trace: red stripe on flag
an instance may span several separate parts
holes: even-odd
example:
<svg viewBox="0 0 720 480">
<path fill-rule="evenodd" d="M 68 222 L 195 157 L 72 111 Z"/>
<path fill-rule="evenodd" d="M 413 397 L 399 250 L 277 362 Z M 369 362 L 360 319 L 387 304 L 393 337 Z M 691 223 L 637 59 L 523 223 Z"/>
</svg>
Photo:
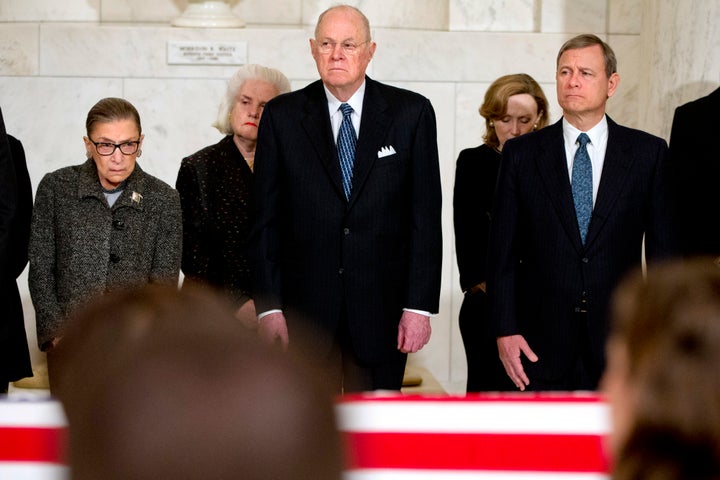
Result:
<svg viewBox="0 0 720 480">
<path fill-rule="evenodd" d="M 66 442 L 66 428 L 37 428 L 15 427 L 0 427 L 0 462 L 36 462 L 66 464 L 65 446 Z"/>
<path fill-rule="evenodd" d="M 348 450 L 348 469 L 386 469 L 457 470 L 524 471 L 559 472 L 595 472 L 606 473 L 610 470 L 604 453 L 602 436 L 586 435 L 500 434 L 410 433 L 361 433 L 345 432 L 345 439 Z"/>
</svg>

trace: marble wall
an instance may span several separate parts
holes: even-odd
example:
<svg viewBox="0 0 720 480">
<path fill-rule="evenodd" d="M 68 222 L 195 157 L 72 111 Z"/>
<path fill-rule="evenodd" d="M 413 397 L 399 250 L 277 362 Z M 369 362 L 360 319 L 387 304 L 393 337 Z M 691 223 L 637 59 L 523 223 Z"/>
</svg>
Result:
<svg viewBox="0 0 720 480">
<path fill-rule="evenodd" d="M 524 71 L 539 80 L 549 99 L 553 121 L 559 118 L 554 85 L 554 60 L 560 44 L 578 32 L 593 32 L 608 40 L 618 54 L 621 79 L 619 91 L 609 102 L 609 113 L 618 122 L 667 137 L 674 106 L 711 90 L 718 84 L 720 63 L 718 52 L 718 2 L 714 0 L 523 0 L 420 0 L 413 2 L 379 0 L 351 0 L 369 16 L 378 49 L 367 73 L 375 79 L 418 91 L 429 98 L 436 109 L 444 200 L 443 219 L 444 257 L 441 311 L 433 321 L 433 339 L 410 361 L 427 367 L 450 392 L 463 392 L 465 377 L 464 353 L 456 321 L 461 301 L 454 255 L 451 206 L 455 159 L 460 150 L 481 143 L 482 123 L 476 110 L 490 82 L 500 75 Z M 2 0 L 0 7 L 0 102 L 9 132 L 23 141 L 35 187 L 46 172 L 83 161 L 84 116 L 100 97 L 123 96 L 135 104 L 140 111 L 146 136 L 142 168 L 174 185 L 181 157 L 218 140 L 219 134 L 211 126 L 225 82 L 236 66 L 169 64 L 167 56 L 168 42 L 185 41 L 247 42 L 247 61 L 276 67 L 285 72 L 296 89 L 318 77 L 307 46 L 318 13 L 332 4 L 325 0 L 230 0 L 231 7 L 248 25 L 242 29 L 195 29 L 171 27 L 170 22 L 185 9 L 186 0 Z M 24 275 L 20 282 L 26 307 L 29 342 L 35 347 L 33 312 Z M 43 361 L 40 353 L 33 351 L 34 361 Z M 686 29 L 688 23 L 702 28 Z"/>
</svg>

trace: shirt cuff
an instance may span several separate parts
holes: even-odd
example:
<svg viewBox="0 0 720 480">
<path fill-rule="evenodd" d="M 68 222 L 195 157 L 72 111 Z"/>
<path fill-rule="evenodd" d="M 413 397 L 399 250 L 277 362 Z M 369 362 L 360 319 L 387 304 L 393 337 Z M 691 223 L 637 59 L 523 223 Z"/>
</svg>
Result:
<svg viewBox="0 0 720 480">
<path fill-rule="evenodd" d="M 411 312 L 429 317 L 433 317 L 431 316 L 435 315 L 429 312 L 415 309 L 406 308 L 403 308 L 403 311 Z"/>
<path fill-rule="evenodd" d="M 282 310 L 280 309 L 273 309 L 261 313 L 257 315 L 257 317 L 258 321 L 262 319 L 264 317 L 273 313 L 282 313 Z"/>
</svg>

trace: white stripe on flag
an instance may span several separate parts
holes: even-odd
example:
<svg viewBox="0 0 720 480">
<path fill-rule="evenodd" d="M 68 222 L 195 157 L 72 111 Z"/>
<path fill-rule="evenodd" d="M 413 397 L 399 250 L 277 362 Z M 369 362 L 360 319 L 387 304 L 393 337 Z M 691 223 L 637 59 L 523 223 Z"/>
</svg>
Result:
<svg viewBox="0 0 720 480">
<path fill-rule="evenodd" d="M 24 400 L 20 401 L 10 400 L 0 400 L 0 426 L 5 427 L 24 427 L 28 428 L 37 427 L 65 427 L 67 424 L 62 406 L 58 401 L 52 400 Z"/>
<path fill-rule="evenodd" d="M 0 462 L 0 479 L 15 480 L 70 480 L 70 472 L 68 467 L 38 463 L 22 463 Z"/>
<path fill-rule="evenodd" d="M 607 404 L 600 402 L 540 402 L 536 403 L 522 402 L 415 402 L 400 401 L 366 402 L 361 401 L 337 404 L 338 420 L 340 430 L 352 432 L 412 432 L 435 433 L 521 433 L 602 435 L 609 432 L 609 421 Z"/>
</svg>

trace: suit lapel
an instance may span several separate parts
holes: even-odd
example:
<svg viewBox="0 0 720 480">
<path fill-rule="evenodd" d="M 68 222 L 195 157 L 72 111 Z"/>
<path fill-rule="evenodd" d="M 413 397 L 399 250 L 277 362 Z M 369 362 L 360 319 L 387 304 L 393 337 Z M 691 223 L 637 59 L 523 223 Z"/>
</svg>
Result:
<svg viewBox="0 0 720 480">
<path fill-rule="evenodd" d="M 388 110 L 388 105 L 381 92 L 376 82 L 366 77 L 366 88 L 363 103 L 362 118 L 356 151 L 353 175 L 353 186 L 350 201 L 351 207 L 361 190 L 368 177 L 369 173 L 377 160 L 377 155 L 383 141 L 387 135 L 391 120 Z"/>
<path fill-rule="evenodd" d="M 574 206 L 568 171 L 561 119 L 539 134 L 545 134 L 544 139 L 540 146 L 541 151 L 537 157 L 537 165 L 539 173 L 564 229 L 578 251 L 583 249 Z"/>
<path fill-rule="evenodd" d="M 586 243 L 588 247 L 602 229 L 623 189 L 633 160 L 630 151 L 630 145 L 620 127 L 608 117 L 608 139 L 602 173 L 588 234 Z"/>
<path fill-rule="evenodd" d="M 342 174 L 340 169 L 329 117 L 327 98 L 321 80 L 307 86 L 308 98 L 304 110 L 305 114 L 302 125 L 309 139 L 339 196 L 344 199 L 344 192 L 342 184 Z"/>
</svg>

